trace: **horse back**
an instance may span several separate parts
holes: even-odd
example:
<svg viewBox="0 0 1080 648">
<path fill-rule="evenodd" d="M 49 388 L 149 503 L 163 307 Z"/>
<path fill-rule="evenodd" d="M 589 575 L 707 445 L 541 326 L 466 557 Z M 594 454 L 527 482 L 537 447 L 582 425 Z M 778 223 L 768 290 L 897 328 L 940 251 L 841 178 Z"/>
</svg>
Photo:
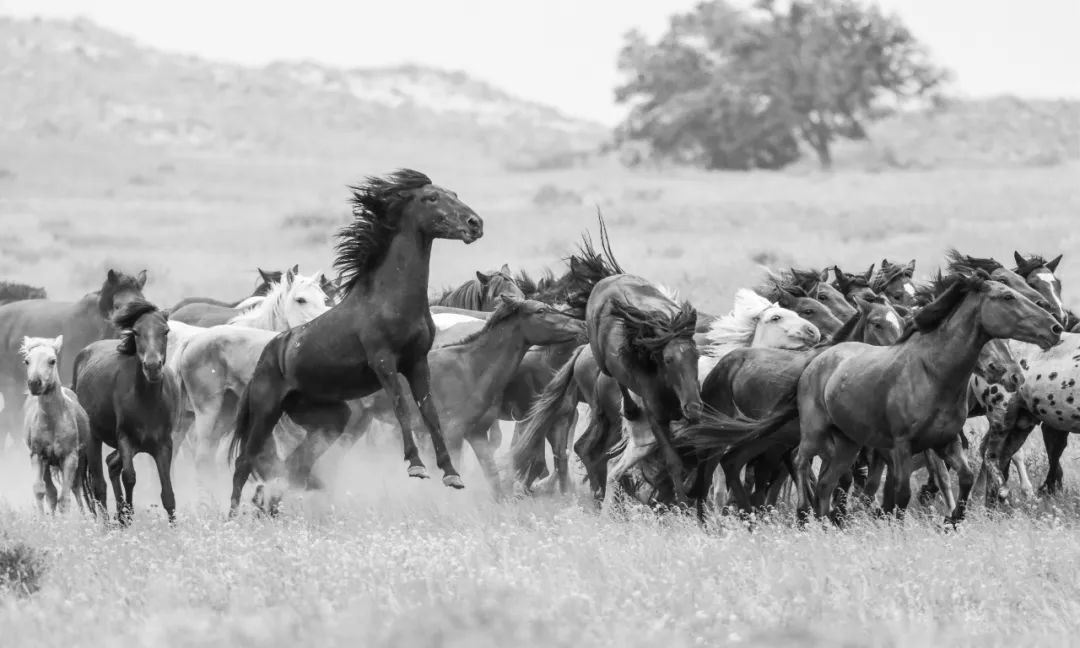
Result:
<svg viewBox="0 0 1080 648">
<path fill-rule="evenodd" d="M 17 356 L 24 336 L 49 337 L 64 336 L 64 348 L 59 357 L 61 381 L 70 384 L 73 374 L 73 355 L 92 342 L 102 339 L 111 332 L 111 326 L 96 312 L 96 304 L 89 304 L 85 299 L 79 302 L 59 302 L 48 300 L 26 300 L 14 302 L 0 306 L 0 366 L 5 368 L 0 370 L 16 381 L 20 381 L 22 365 Z"/>
<path fill-rule="evenodd" d="M 223 306 L 205 302 L 194 302 L 181 307 L 170 314 L 170 319 L 194 326 L 207 327 L 225 324 L 240 313 L 237 309 L 227 306 Z"/>
</svg>

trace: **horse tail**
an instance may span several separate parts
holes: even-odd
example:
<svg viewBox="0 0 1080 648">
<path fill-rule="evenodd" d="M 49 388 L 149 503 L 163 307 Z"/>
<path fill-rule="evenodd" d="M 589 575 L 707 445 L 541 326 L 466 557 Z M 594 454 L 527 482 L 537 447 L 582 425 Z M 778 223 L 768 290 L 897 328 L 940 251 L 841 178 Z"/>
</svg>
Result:
<svg viewBox="0 0 1080 648">
<path fill-rule="evenodd" d="M 797 387 L 782 401 L 771 415 L 761 419 L 736 418 L 717 412 L 705 412 L 699 422 L 689 426 L 674 440 L 677 446 L 710 453 L 716 451 L 722 452 L 734 445 L 751 442 L 767 438 L 798 417 Z"/>
<path fill-rule="evenodd" d="M 553 377 L 531 406 L 520 434 L 512 442 L 511 453 L 514 469 L 519 478 L 525 478 L 538 453 L 542 456 L 545 432 L 560 419 L 569 417 L 577 403 L 574 387 L 574 366 L 579 356 L 586 347 L 583 345 L 573 352 L 569 358 Z"/>
<path fill-rule="evenodd" d="M 251 428 L 250 423 L 251 414 L 250 399 L 250 381 L 242 390 L 239 396 L 239 400 L 233 436 L 230 442 L 229 451 L 229 461 L 233 463 L 239 455 L 241 450 L 246 444 L 249 437 Z"/>
</svg>

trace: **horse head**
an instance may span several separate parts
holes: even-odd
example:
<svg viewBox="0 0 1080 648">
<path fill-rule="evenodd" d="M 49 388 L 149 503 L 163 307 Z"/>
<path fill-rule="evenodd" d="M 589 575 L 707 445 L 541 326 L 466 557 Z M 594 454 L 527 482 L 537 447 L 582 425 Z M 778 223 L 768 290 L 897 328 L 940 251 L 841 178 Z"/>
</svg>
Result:
<svg viewBox="0 0 1080 648">
<path fill-rule="evenodd" d="M 63 335 L 53 338 L 40 338 L 24 337 L 21 346 L 20 351 L 27 369 L 27 388 L 31 395 L 39 396 L 50 392 L 62 384 L 59 373 L 58 362 L 63 342 Z"/>
<path fill-rule="evenodd" d="M 167 312 L 144 300 L 137 300 L 128 303 L 116 313 L 112 322 L 122 332 L 117 351 L 124 355 L 133 355 L 138 358 L 142 372 L 147 381 L 151 383 L 158 383 L 162 380 L 167 352 L 169 328 Z"/>
</svg>

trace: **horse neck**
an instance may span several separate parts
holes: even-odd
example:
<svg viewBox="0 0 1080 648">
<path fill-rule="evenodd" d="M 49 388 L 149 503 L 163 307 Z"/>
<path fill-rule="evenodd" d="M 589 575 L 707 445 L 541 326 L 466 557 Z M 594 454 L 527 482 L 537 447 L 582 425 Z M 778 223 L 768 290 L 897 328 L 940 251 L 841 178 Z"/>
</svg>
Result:
<svg viewBox="0 0 1080 648">
<path fill-rule="evenodd" d="M 492 395 L 503 390 L 520 364 L 531 345 L 526 340 L 519 318 L 512 316 L 482 333 L 464 346 L 468 346 L 470 352 L 468 356 L 473 363 L 475 376 L 473 384 L 480 394 Z"/>
<path fill-rule="evenodd" d="M 290 328 L 283 313 L 283 306 L 284 296 L 272 301 L 264 300 L 249 313 L 241 314 L 234 323 L 253 328 L 275 331 L 283 331 Z"/>
<path fill-rule="evenodd" d="M 371 300 L 377 298 L 381 307 L 394 315 L 408 320 L 421 319 L 428 310 L 428 293 L 432 239 L 413 228 L 407 230 L 403 227 L 393 237 L 384 256 L 377 267 L 359 279 L 340 304 L 361 308 L 369 308 Z"/>
<path fill-rule="evenodd" d="M 905 343 L 901 351 L 913 354 L 922 359 L 924 368 L 939 384 L 951 389 L 966 390 L 982 348 L 991 338 L 980 327 L 978 311 L 978 299 L 967 298 L 934 330 L 914 336 Z"/>
<path fill-rule="evenodd" d="M 63 393 L 63 388 L 57 375 L 55 387 L 47 393 L 36 397 L 39 406 L 46 419 L 51 421 L 60 419 L 63 415 L 67 408 L 67 404 L 66 399 Z"/>
</svg>

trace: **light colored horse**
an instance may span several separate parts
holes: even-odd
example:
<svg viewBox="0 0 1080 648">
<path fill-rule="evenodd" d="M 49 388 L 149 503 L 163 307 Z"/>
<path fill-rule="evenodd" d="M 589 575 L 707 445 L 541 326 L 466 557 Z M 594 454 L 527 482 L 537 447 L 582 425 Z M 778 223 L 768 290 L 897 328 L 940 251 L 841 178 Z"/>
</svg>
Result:
<svg viewBox="0 0 1080 648">
<path fill-rule="evenodd" d="M 309 277 L 294 275 L 289 271 L 280 284 L 275 284 L 264 298 L 254 297 L 244 302 L 258 300 L 251 309 L 237 316 L 228 324 L 192 331 L 181 326 L 176 328 L 185 338 L 178 347 L 174 360 L 181 387 L 180 392 L 181 407 L 189 412 L 180 434 L 186 435 L 194 449 L 196 469 L 205 476 L 211 465 L 220 440 L 230 433 L 235 414 L 236 399 L 249 381 L 263 347 L 280 332 L 306 324 L 328 310 L 326 296 L 321 287 L 321 272 Z M 297 431 L 288 429 L 288 436 L 295 436 Z"/>
<path fill-rule="evenodd" d="M 737 291 L 733 309 L 729 314 L 714 321 L 704 335 L 705 343 L 699 347 L 701 354 L 698 367 L 699 381 L 703 381 L 720 360 L 734 349 L 748 347 L 761 347 L 794 350 L 805 350 L 817 344 L 821 338 L 820 332 L 815 325 L 794 312 L 768 300 L 753 291 L 744 288 Z M 622 450 L 609 461 L 607 481 L 602 509 L 605 513 L 610 513 L 617 495 L 619 480 L 654 450 L 655 440 L 650 427 L 646 421 L 631 422 L 623 419 L 622 428 L 625 444 Z M 649 495 L 640 488 L 633 495 L 648 504 Z M 721 488 L 725 480 L 713 478 L 713 489 Z M 643 485 L 644 479 L 634 480 Z M 711 498 L 718 493 L 710 493 Z"/>
<path fill-rule="evenodd" d="M 82 469 L 85 465 L 84 445 L 90 434 L 89 419 L 74 392 L 62 385 L 58 362 L 63 342 L 63 335 L 53 338 L 24 337 L 20 350 L 26 366 L 28 394 L 24 407 L 24 428 L 35 478 L 33 489 L 38 508 L 43 512 L 55 512 L 58 502 L 61 513 L 67 510 L 69 493 L 74 493 L 78 506 L 83 510 L 86 496 L 83 488 Z M 60 484 L 59 496 L 53 480 L 53 471 L 58 473 Z"/>
</svg>

